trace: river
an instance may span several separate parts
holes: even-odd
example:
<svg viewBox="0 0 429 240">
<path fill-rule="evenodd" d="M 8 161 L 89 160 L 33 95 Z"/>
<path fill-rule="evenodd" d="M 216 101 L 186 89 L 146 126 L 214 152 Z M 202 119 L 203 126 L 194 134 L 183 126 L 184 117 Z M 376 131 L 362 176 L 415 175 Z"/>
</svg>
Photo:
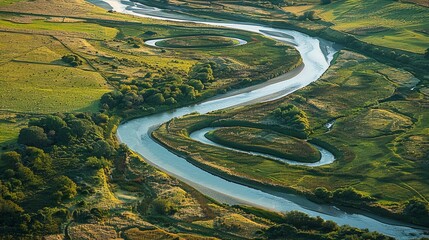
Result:
<svg viewBox="0 0 429 240">
<path fill-rule="evenodd" d="M 423 229 L 371 214 L 354 211 L 345 211 L 333 206 L 314 203 L 300 196 L 278 192 L 268 192 L 231 182 L 203 170 L 191 164 L 183 158 L 172 153 L 151 138 L 151 132 L 163 123 L 173 118 L 178 117 L 194 112 L 205 113 L 234 106 L 249 104 L 277 99 L 293 92 L 315 81 L 327 70 L 336 51 L 334 44 L 296 31 L 266 27 L 250 23 L 239 23 L 207 21 L 164 11 L 160 9 L 147 6 L 127 0 L 88 0 L 97 5 L 122 13 L 162 20 L 201 23 L 214 26 L 219 26 L 262 34 L 282 42 L 291 43 L 300 52 L 304 65 L 296 74 L 286 74 L 266 83 L 244 89 L 197 104 L 132 120 L 118 126 L 117 135 L 120 141 L 127 144 L 129 148 L 138 153 L 149 163 L 192 186 L 201 192 L 218 201 L 229 204 L 246 204 L 276 211 L 288 211 L 295 210 L 307 213 L 312 216 L 319 216 L 327 220 L 331 220 L 341 225 L 347 224 L 354 227 L 365 228 L 401 239 L 410 239 L 425 235 Z"/>
</svg>

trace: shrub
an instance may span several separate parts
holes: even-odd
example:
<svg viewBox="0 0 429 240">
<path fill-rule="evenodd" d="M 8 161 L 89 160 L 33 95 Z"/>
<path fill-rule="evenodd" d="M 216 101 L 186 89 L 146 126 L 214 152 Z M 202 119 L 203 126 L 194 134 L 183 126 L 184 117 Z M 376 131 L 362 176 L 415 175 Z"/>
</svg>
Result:
<svg viewBox="0 0 429 240">
<path fill-rule="evenodd" d="M 353 188 L 352 187 L 348 187 L 346 188 L 342 188 L 336 189 L 333 193 L 333 198 L 343 201 L 373 201 L 374 199 L 372 197 L 363 195 L 363 194 L 357 191 Z"/>
<path fill-rule="evenodd" d="M 170 201 L 165 199 L 157 199 L 152 202 L 152 206 L 155 213 L 162 215 L 169 215 L 173 214 L 178 210 L 172 205 L 174 204 Z"/>
<path fill-rule="evenodd" d="M 69 64 L 74 67 L 78 66 L 83 64 L 83 62 L 78 56 L 73 54 L 68 54 L 70 55 L 66 55 L 62 57 L 62 61 Z"/>
<path fill-rule="evenodd" d="M 403 214 L 407 216 L 420 217 L 427 217 L 429 213 L 428 207 L 426 203 L 418 199 L 411 199 L 406 203 L 404 208 L 403 210 Z"/>
<path fill-rule="evenodd" d="M 102 157 L 103 158 L 92 157 L 88 157 L 86 161 L 85 165 L 91 168 L 99 169 L 104 168 L 110 167 L 111 165 L 111 163 Z"/>
<path fill-rule="evenodd" d="M 164 103 L 165 101 L 165 100 L 164 96 L 160 93 L 157 93 L 153 95 L 148 98 L 147 101 L 150 103 L 160 105 Z"/>
<path fill-rule="evenodd" d="M 272 111 L 272 116 L 280 122 L 291 128 L 294 128 L 300 131 L 308 132 L 310 129 L 309 122 L 307 117 L 305 113 L 294 105 L 290 104 L 286 105 L 282 105 Z"/>
<path fill-rule="evenodd" d="M 328 201 L 331 197 L 332 199 L 332 192 L 331 192 L 324 187 L 319 187 L 314 190 L 314 192 L 315 196 L 321 200 L 326 201 Z"/>
<path fill-rule="evenodd" d="M 2 163 L 9 167 L 14 167 L 16 164 L 21 163 L 21 155 L 18 153 L 14 151 L 10 151 L 2 154 L 0 158 Z"/>
<path fill-rule="evenodd" d="M 297 228 L 287 224 L 281 224 L 279 225 L 273 226 L 269 228 L 265 231 L 265 234 L 268 239 L 275 239 L 290 238 L 296 236 L 296 235 L 298 232 Z"/>
<path fill-rule="evenodd" d="M 54 179 L 54 188 L 59 191 L 57 191 L 56 194 L 58 193 L 59 194 L 55 196 L 57 197 L 61 196 L 60 200 L 65 199 L 69 199 L 75 197 L 77 193 L 77 185 L 69 178 L 65 176 L 61 176 Z"/>
<path fill-rule="evenodd" d="M 189 81 L 189 85 L 195 88 L 195 90 L 196 90 L 200 91 L 204 89 L 204 85 L 200 80 L 196 80 L 194 79 Z"/>
<path fill-rule="evenodd" d="M 36 126 L 29 126 L 31 127 L 24 128 L 20 131 L 18 139 L 18 143 L 23 144 L 29 146 L 33 146 L 41 148 L 46 147 L 50 145 L 50 142 L 48 138 L 46 133 L 44 132 L 43 128 Z"/>
</svg>

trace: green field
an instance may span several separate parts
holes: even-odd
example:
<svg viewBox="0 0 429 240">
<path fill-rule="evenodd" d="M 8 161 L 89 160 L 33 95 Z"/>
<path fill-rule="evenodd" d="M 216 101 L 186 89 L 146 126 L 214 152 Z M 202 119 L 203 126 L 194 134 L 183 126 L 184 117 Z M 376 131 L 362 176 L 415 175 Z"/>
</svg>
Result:
<svg viewBox="0 0 429 240">
<path fill-rule="evenodd" d="M 384 0 L 375 1 L 353 0 L 335 1 L 329 5 L 315 6 L 314 8 L 324 20 L 334 24 L 331 28 L 341 31 L 353 34 L 363 41 L 377 45 L 419 53 L 423 53 L 429 46 L 429 21 L 426 20 L 429 13 L 429 8 L 413 4 Z"/>
</svg>

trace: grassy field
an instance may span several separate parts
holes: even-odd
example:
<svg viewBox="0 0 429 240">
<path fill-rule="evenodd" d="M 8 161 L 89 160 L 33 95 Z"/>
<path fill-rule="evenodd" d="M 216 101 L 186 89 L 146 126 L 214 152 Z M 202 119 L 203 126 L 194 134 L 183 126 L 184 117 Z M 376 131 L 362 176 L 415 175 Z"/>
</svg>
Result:
<svg viewBox="0 0 429 240">
<path fill-rule="evenodd" d="M 161 41 L 156 44 L 157 46 L 171 48 L 204 48 L 221 47 L 225 47 L 237 45 L 238 41 L 230 38 L 219 36 L 191 36 L 187 37 L 172 38 Z"/>
<path fill-rule="evenodd" d="M 226 146 L 239 149 L 259 152 L 276 156 L 281 158 L 303 162 L 315 162 L 320 160 L 320 154 L 317 149 L 309 144 L 305 141 L 267 129 L 263 129 L 240 127 L 226 127 L 228 128 L 223 128 L 210 132 L 206 136 L 207 138 L 213 141 Z"/>
<path fill-rule="evenodd" d="M 57 66 L 51 66 L 29 63 L 22 63 L 12 62 L 0 66 L 0 71 L 3 76 L 0 82 L 0 97 L 5 100 L 0 105 L 0 109 L 5 110 L 21 112 L 42 113 L 87 111 L 92 112 L 98 110 L 98 100 L 102 95 L 111 90 L 107 86 L 104 80 L 98 73 L 72 68 Z M 28 69 L 32 70 L 30 73 Z"/>
<path fill-rule="evenodd" d="M 427 19 L 429 12 L 428 8 L 413 4 L 398 2 L 394 2 L 387 0 L 371 1 L 351 0 L 345 1 L 335 1 L 331 4 L 315 6 L 311 8 L 319 12 L 319 15 L 323 20 L 334 24 L 331 28 L 353 34 L 360 39 L 373 44 L 383 46 L 419 53 L 423 53 L 429 46 L 429 32 L 427 32 L 429 28 L 429 23 Z"/>
<path fill-rule="evenodd" d="M 333 191 L 337 189 L 352 186 L 363 194 L 377 199 L 369 205 L 381 207 L 400 214 L 402 203 L 415 197 L 427 202 L 429 195 L 427 179 L 424 175 L 428 146 L 423 133 L 428 132 L 427 117 L 427 97 L 418 92 L 409 90 L 416 82 L 413 76 L 404 71 L 395 70 L 366 57 L 343 50 L 335 64 L 315 83 L 281 100 L 204 115 L 194 115 L 178 119 L 169 124 L 168 131 L 164 125 L 153 135 L 171 148 L 177 149 L 180 145 L 188 148 L 181 148 L 180 152 L 201 164 L 209 166 L 218 173 L 284 187 L 303 193 L 308 193 L 321 186 Z M 266 128 L 270 112 L 280 104 L 292 103 L 307 113 L 313 133 L 310 138 L 329 149 L 336 155 L 337 159 L 333 164 L 316 168 L 309 168 L 297 166 L 290 166 L 258 157 L 212 147 L 191 140 L 183 133 L 182 128 L 192 132 L 193 126 L 207 126 L 215 122 L 217 126 L 222 126 L 222 122 L 232 125 L 258 126 Z M 335 119 L 333 127 L 329 132 L 325 125 Z M 247 132 L 239 135 L 245 136 Z"/>
</svg>

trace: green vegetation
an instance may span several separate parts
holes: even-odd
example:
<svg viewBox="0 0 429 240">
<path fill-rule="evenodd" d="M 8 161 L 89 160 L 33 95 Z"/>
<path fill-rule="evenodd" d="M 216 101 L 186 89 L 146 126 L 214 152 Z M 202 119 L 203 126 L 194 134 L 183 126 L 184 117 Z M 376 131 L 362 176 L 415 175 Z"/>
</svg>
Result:
<svg viewBox="0 0 429 240">
<path fill-rule="evenodd" d="M 230 147 L 243 150 L 254 151 L 272 155 L 282 158 L 302 162 L 317 162 L 320 158 L 320 154 L 317 149 L 303 140 L 299 139 L 267 129 L 263 129 L 240 127 L 226 127 L 207 133 L 206 137 L 211 140 L 220 144 Z"/>
<path fill-rule="evenodd" d="M 237 239 L 250 238 L 267 239 L 291 237 L 299 239 L 344 239 L 349 236 L 355 239 L 389 239 L 378 234 L 348 227 L 340 227 L 333 223 L 299 213 L 278 214 L 248 207 L 230 207 L 216 203 L 185 184 L 150 166 L 115 139 L 115 130 L 120 121 L 128 117 L 144 115 L 195 102 L 225 91 L 261 82 L 289 71 L 301 63 L 297 50 L 256 34 L 217 28 L 207 28 L 185 23 L 168 23 L 123 15 L 97 8 L 81 0 L 59 1 L 27 1 L 7 0 L 0 3 L 0 99 L 0 217 L 0 238 L 11 239 L 22 238 L 113 239 L 119 236 L 128 239 Z M 267 160 L 207 147 L 189 140 L 184 132 L 167 136 L 178 143 L 188 144 L 190 152 L 203 150 L 202 155 L 214 164 L 224 164 L 223 172 L 242 171 L 242 178 L 270 176 L 269 182 L 287 187 L 294 191 L 313 192 L 318 201 L 352 203 L 361 206 L 385 207 L 418 223 L 424 222 L 427 216 L 427 187 L 420 177 L 424 174 L 423 160 L 429 153 L 418 149 L 427 149 L 427 113 L 415 110 L 425 106 L 425 87 L 413 93 L 405 90 L 415 86 L 415 80 L 406 71 L 390 69 L 370 59 L 349 57 L 344 53 L 338 60 L 340 68 L 328 73 L 320 84 L 275 103 L 201 116 L 193 115 L 174 122 L 189 132 L 197 126 L 236 126 L 236 134 L 253 133 L 252 139 L 259 139 L 262 147 L 268 132 L 275 144 L 299 145 L 304 152 L 291 149 L 282 154 L 300 155 L 299 159 L 315 159 L 314 149 L 302 140 L 310 134 L 311 140 L 333 151 L 352 153 L 353 159 L 338 154 L 339 160 L 332 166 L 311 171 L 303 167 L 293 167 Z M 212 36 L 245 39 L 249 44 L 235 47 L 220 47 L 161 49 L 145 46 L 144 41 L 157 38 L 188 39 L 203 32 Z M 283 1 L 272 0 L 268 2 L 256 1 L 245 5 L 235 17 L 244 17 L 249 11 L 267 20 L 287 16 L 284 11 L 275 7 Z M 422 56 L 378 49 L 388 57 L 419 66 Z M 207 37 L 192 43 L 201 46 L 232 43 L 219 37 Z M 293 21 L 306 26 L 319 23 L 320 11 L 308 8 L 312 21 L 299 21 L 292 15 Z M 337 118 L 334 129 L 325 134 L 323 124 Z M 344 138 L 341 133 L 350 128 L 358 139 Z M 219 162 L 218 156 L 225 156 L 237 162 Z M 245 172 L 247 164 L 254 164 L 254 173 Z M 371 169 L 367 177 L 362 174 L 363 169 Z M 375 155 L 381 162 L 372 162 Z M 224 9 L 233 7 L 233 1 Z M 394 178 L 400 182 L 388 182 Z"/>
<path fill-rule="evenodd" d="M 154 137 L 170 148 L 207 170 L 232 180 L 256 186 L 271 186 L 307 195 L 310 199 L 372 210 L 377 213 L 388 214 L 404 220 L 420 224 L 427 224 L 429 216 L 426 212 L 429 194 L 425 176 L 426 160 L 429 147 L 423 135 L 428 132 L 428 112 L 423 108 L 427 103 L 427 98 L 422 92 L 409 90 L 419 82 L 407 72 L 390 68 L 371 59 L 348 51 L 342 51 L 331 68 L 314 84 L 280 100 L 201 115 L 194 114 L 173 120 L 154 132 Z M 212 126 L 239 126 L 241 136 L 252 134 L 257 127 L 261 133 L 267 129 L 282 134 L 305 137 L 294 129 L 299 116 L 304 118 L 309 130 L 310 141 L 324 147 L 336 155 L 337 160 L 332 164 L 316 168 L 288 165 L 263 158 L 214 147 L 191 140 L 187 134 L 197 129 Z M 407 209 L 415 209 L 423 214 L 410 215 Z M 234 133 L 222 134 L 222 140 L 230 138 Z M 329 129 L 324 125 L 335 120 L 333 128 Z M 272 121 L 275 114 L 286 121 Z M 407 202 L 417 198 L 421 203 Z M 241 139 L 235 137 L 234 142 L 241 143 Z M 265 143 L 265 148 L 269 147 L 272 143 Z M 178 146 L 187 146 L 186 150 Z"/>
<path fill-rule="evenodd" d="M 156 45 L 160 47 L 175 48 L 203 48 L 224 47 L 233 46 L 238 44 L 237 40 L 226 37 L 218 36 L 212 36 L 203 35 L 199 36 L 191 36 L 172 38 L 166 39 L 156 43 Z"/>
<path fill-rule="evenodd" d="M 21 129 L 18 141 L 23 147 L 15 150 L 4 152 L 1 156 L 2 165 L 0 169 L 0 199 L 7 204 L 2 210 L 2 216 L 7 213 L 7 217 L 2 218 L 1 226 L 3 234 L 20 234 L 25 235 L 29 233 L 46 234 L 58 232 L 61 224 L 71 216 L 67 207 L 77 203 L 76 196 L 84 194 L 82 189 L 85 184 L 93 182 L 92 178 L 97 175 L 100 168 L 109 171 L 109 166 L 92 166 L 85 167 L 85 159 L 102 156 L 111 160 L 119 161 L 122 152 L 115 150 L 119 147 L 108 140 L 102 140 L 109 130 L 108 125 L 109 117 L 99 114 L 69 114 L 43 117 L 38 119 L 34 119 L 29 122 L 29 127 Z M 95 189 L 97 184 L 93 184 L 90 189 Z"/>
</svg>

